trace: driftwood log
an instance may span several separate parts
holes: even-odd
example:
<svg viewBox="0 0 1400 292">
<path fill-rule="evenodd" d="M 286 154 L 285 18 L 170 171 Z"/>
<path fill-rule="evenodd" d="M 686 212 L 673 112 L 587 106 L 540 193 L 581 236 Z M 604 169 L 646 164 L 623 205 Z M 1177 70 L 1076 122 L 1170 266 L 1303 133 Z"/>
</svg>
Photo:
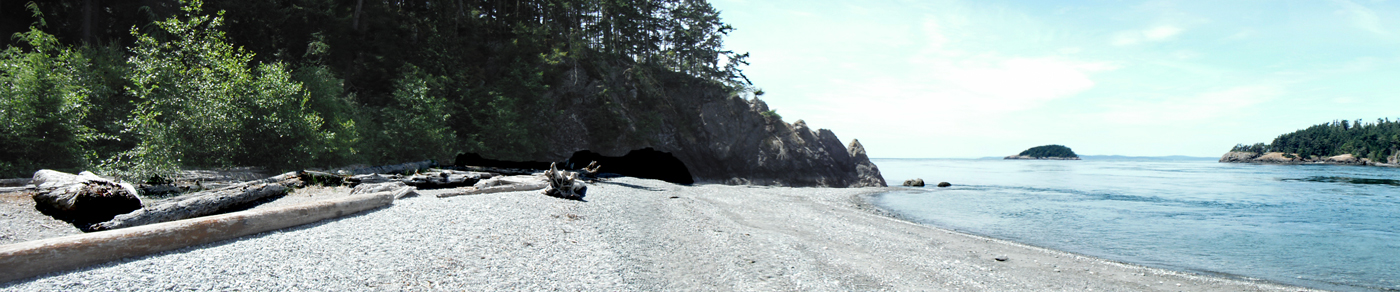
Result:
<svg viewBox="0 0 1400 292">
<path fill-rule="evenodd" d="M 438 194 L 437 197 L 442 198 L 447 197 L 505 192 L 526 191 L 539 190 L 548 187 L 548 183 L 541 177 L 537 176 L 502 176 L 481 180 L 472 186 L 459 188 L 457 192 L 445 193 Z"/>
<path fill-rule="evenodd" d="M 582 182 L 578 180 L 578 173 L 567 171 L 561 171 L 556 168 L 554 164 L 551 164 L 550 169 L 543 173 L 547 182 L 547 186 L 543 192 L 546 195 L 560 198 L 580 200 L 584 197 L 587 187 Z"/>
<path fill-rule="evenodd" d="M 116 229 L 198 217 L 237 211 L 250 207 L 259 200 L 285 195 L 292 188 L 299 187 L 303 184 L 296 171 L 264 179 L 241 183 L 218 189 L 198 192 L 169 200 L 129 213 L 116 216 L 109 221 L 93 224 L 89 229 L 93 231 Z"/>
<path fill-rule="evenodd" d="M 401 182 L 393 181 L 395 182 L 383 182 L 377 183 L 361 184 L 353 188 L 350 193 L 351 195 L 376 193 L 383 192 L 390 192 L 395 200 L 407 197 L 417 195 L 417 187 L 409 186 Z"/>
<path fill-rule="evenodd" d="M 484 179 L 488 179 L 494 176 L 490 173 L 434 169 L 428 172 L 410 175 L 397 175 L 367 174 L 351 176 L 345 179 L 353 186 L 357 186 L 361 184 L 372 184 L 388 182 L 399 182 L 420 189 L 435 189 L 473 186 Z"/>
<path fill-rule="evenodd" d="M 142 208 L 142 203 L 133 185 L 102 178 L 90 172 L 83 172 L 77 175 L 45 169 L 34 173 L 33 182 L 39 190 L 33 196 L 38 210 L 57 219 L 64 220 L 79 226 L 108 220 L 119 214 L 127 213 Z"/>
</svg>

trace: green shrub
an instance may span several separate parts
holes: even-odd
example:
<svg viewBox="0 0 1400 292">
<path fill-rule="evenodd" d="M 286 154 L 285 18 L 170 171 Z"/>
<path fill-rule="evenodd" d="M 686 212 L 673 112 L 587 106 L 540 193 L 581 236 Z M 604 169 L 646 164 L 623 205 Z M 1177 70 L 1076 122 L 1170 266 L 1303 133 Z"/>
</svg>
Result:
<svg viewBox="0 0 1400 292">
<path fill-rule="evenodd" d="M 450 105 L 440 92 L 441 83 L 437 77 L 425 73 L 411 65 L 406 65 L 402 70 L 402 77 L 395 81 L 395 90 L 392 94 L 393 103 L 381 109 L 379 117 L 380 125 L 375 134 L 376 141 L 370 150 L 383 162 L 428 159 L 447 161 L 456 151 L 453 145 L 457 139 L 455 131 L 449 128 L 447 123 L 451 115 Z"/>
<path fill-rule="evenodd" d="M 102 86 L 89 71 L 89 62 L 80 50 L 60 45 L 55 37 L 32 26 L 28 32 L 14 35 L 32 48 L 24 51 L 17 47 L 10 47 L 0 53 L 0 177 L 26 177 L 39 168 L 71 169 L 87 166 L 95 155 L 89 148 L 89 143 L 104 137 L 85 124 L 91 105 L 88 99 Z"/>
<path fill-rule="evenodd" d="M 125 127 L 141 140 L 137 146 L 104 162 L 104 168 L 115 174 L 138 180 L 154 175 L 167 174 L 181 167 L 262 166 L 277 170 L 299 167 L 311 163 L 330 135 L 320 130 L 323 120 L 313 111 L 305 110 L 310 96 L 281 63 L 263 64 L 251 68 L 253 54 L 230 44 L 221 28 L 223 11 L 214 16 L 202 15 L 202 0 L 182 1 L 183 15 L 155 22 L 158 32 L 143 33 L 134 27 L 131 32 L 137 39 L 128 62 L 132 67 L 126 78 L 131 82 L 128 92 L 135 97 L 136 109 Z"/>
</svg>

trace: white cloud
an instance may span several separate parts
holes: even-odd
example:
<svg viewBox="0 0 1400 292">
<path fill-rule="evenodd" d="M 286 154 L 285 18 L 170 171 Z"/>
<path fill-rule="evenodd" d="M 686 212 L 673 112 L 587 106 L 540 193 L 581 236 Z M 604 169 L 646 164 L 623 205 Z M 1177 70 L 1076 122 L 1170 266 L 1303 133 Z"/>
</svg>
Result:
<svg viewBox="0 0 1400 292">
<path fill-rule="evenodd" d="M 1123 46 L 1134 45 L 1145 42 L 1160 42 L 1168 40 L 1180 34 L 1184 29 L 1175 26 L 1167 25 L 1162 25 L 1143 30 L 1125 31 L 1116 33 L 1111 43 L 1118 46 Z"/>
</svg>

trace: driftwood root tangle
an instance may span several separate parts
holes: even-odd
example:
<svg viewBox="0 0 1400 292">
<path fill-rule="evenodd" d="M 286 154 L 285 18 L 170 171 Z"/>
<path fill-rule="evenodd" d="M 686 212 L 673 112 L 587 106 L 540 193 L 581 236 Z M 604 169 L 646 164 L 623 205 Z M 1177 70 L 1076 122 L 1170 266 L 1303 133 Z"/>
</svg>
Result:
<svg viewBox="0 0 1400 292">
<path fill-rule="evenodd" d="M 584 197 L 587 187 L 582 182 L 578 180 L 578 173 L 566 171 L 560 171 L 552 163 L 550 169 L 544 173 L 548 185 L 543 192 L 546 195 L 560 198 L 580 200 Z"/>
</svg>

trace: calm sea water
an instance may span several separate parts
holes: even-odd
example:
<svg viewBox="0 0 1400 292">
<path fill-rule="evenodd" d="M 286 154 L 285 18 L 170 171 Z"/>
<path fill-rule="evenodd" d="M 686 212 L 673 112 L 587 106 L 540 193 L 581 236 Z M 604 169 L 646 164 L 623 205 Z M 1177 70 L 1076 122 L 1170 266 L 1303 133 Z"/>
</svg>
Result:
<svg viewBox="0 0 1400 292">
<path fill-rule="evenodd" d="M 1302 286 L 1345 291 L 1400 290 L 1400 169 L 1372 167 L 1311 165 L 1285 166 L 1217 163 L 1214 159 L 1088 159 L 1080 161 L 1042 161 L 979 159 L 874 159 L 889 184 L 898 185 L 910 178 L 923 178 L 930 186 L 882 194 L 875 199 L 877 205 L 926 224 L 1039 246 L 1141 265 L 1210 274 L 1249 277 Z M 952 188 L 931 187 L 941 181 L 951 182 Z"/>
</svg>

